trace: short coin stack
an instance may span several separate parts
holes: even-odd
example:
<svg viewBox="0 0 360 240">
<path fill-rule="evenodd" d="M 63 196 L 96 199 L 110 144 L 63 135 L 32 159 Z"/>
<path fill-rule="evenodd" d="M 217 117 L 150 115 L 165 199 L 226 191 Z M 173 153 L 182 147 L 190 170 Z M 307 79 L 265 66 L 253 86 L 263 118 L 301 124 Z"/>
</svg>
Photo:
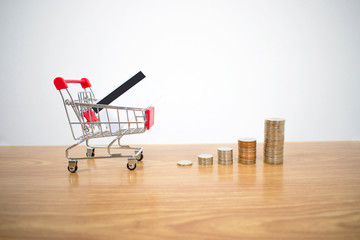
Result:
<svg viewBox="0 0 360 240">
<path fill-rule="evenodd" d="M 230 165 L 233 164 L 233 149 L 228 147 L 221 147 L 217 149 L 218 157 L 218 164 L 226 165 Z"/>
<path fill-rule="evenodd" d="M 198 157 L 198 164 L 201 165 L 213 165 L 213 156 L 210 154 L 200 154 Z"/>
<path fill-rule="evenodd" d="M 281 118 L 267 118 L 269 119 L 265 119 L 264 142 L 264 162 L 271 164 L 282 164 L 283 162 L 284 139 L 285 120 Z"/>
<path fill-rule="evenodd" d="M 255 164 L 256 162 L 256 139 L 252 138 L 242 138 L 238 139 L 238 162 L 244 164 Z"/>
</svg>

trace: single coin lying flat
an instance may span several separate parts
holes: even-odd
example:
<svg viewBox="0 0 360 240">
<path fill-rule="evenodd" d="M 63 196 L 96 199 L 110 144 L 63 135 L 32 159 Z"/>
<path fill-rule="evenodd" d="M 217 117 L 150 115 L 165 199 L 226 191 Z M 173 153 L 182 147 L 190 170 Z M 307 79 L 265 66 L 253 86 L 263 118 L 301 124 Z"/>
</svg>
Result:
<svg viewBox="0 0 360 240">
<path fill-rule="evenodd" d="M 180 160 L 182 161 L 178 161 L 177 164 L 180 166 L 188 166 L 192 165 L 192 161 L 188 160 Z"/>
</svg>

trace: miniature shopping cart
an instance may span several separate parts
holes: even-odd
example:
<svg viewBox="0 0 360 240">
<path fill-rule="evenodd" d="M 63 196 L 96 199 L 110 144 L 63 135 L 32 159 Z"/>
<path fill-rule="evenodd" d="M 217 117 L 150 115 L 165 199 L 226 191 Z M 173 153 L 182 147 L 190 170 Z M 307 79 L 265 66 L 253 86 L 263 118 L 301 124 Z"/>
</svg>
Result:
<svg viewBox="0 0 360 240">
<path fill-rule="evenodd" d="M 127 168 L 133 171 L 136 167 L 136 162 L 143 159 L 143 147 L 131 147 L 127 145 L 121 145 L 120 140 L 124 135 L 137 134 L 143 133 L 151 128 L 154 123 L 154 107 L 142 108 L 122 107 L 100 104 L 96 104 L 96 100 L 88 79 L 84 78 L 80 80 L 65 80 L 60 77 L 54 78 L 54 85 L 59 92 L 62 98 L 70 127 L 73 137 L 77 142 L 66 149 L 65 154 L 68 161 L 68 170 L 72 173 L 76 172 L 78 167 L 78 160 L 86 159 L 107 158 L 123 157 L 128 159 Z M 87 147 L 86 156 L 82 157 L 69 157 L 70 150 L 85 141 Z M 89 144 L 89 139 L 106 138 L 109 137 L 113 138 L 107 146 L 94 146 Z M 74 99 L 68 88 L 68 83 L 79 83 L 84 90 L 77 93 L 77 99 Z M 107 155 L 103 156 L 95 156 L 95 148 L 103 148 L 107 149 Z M 114 153 L 114 151 L 123 151 L 128 149 L 135 154 Z M 118 146 L 112 146 L 116 141 Z"/>
</svg>

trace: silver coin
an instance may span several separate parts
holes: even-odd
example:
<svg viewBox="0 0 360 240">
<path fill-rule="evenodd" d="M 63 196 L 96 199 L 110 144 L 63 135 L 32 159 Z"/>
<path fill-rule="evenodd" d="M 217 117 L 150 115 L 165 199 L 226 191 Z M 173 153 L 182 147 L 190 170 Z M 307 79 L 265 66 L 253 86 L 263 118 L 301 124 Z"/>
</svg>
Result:
<svg viewBox="0 0 360 240">
<path fill-rule="evenodd" d="M 256 142 L 256 139 L 254 138 L 239 138 L 238 141 L 243 142 L 250 142 L 251 143 Z"/>
<path fill-rule="evenodd" d="M 192 161 L 188 160 L 180 160 L 182 161 L 178 161 L 177 164 L 180 166 L 188 166 L 192 165 Z"/>
<path fill-rule="evenodd" d="M 232 150 L 232 148 L 228 147 L 222 147 L 218 148 L 218 151 L 225 152 L 233 151 Z"/>
<path fill-rule="evenodd" d="M 233 161 L 218 161 L 218 164 L 223 165 L 232 165 L 233 163 Z"/>
<path fill-rule="evenodd" d="M 210 154 L 202 154 L 198 155 L 198 158 L 201 159 L 207 159 L 205 160 L 210 159 L 211 159 L 214 157 Z"/>
<path fill-rule="evenodd" d="M 256 160 L 252 160 L 242 159 L 238 159 L 238 162 L 244 164 L 256 164 Z"/>
</svg>

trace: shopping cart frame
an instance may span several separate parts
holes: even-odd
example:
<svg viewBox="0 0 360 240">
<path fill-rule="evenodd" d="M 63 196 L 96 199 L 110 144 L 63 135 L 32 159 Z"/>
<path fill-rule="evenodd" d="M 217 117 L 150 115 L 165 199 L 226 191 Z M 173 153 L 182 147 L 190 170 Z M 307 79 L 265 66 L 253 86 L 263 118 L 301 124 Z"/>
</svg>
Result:
<svg viewBox="0 0 360 240">
<path fill-rule="evenodd" d="M 127 168 L 130 170 L 135 170 L 137 161 L 143 160 L 143 147 L 132 147 L 120 144 L 120 140 L 124 135 L 138 134 L 143 133 L 151 128 L 154 123 L 154 107 L 143 108 L 123 107 L 100 104 L 94 103 L 96 99 L 88 79 L 84 78 L 80 80 L 66 80 L 59 77 L 54 79 L 54 84 L 57 90 L 59 90 L 73 137 L 77 142 L 72 145 L 65 150 L 65 155 L 68 160 L 68 170 L 72 173 L 76 172 L 78 168 L 78 160 L 106 158 L 128 158 Z M 70 156 L 70 150 L 85 142 L 87 148 L 85 157 L 78 157 Z M 73 96 L 68 89 L 68 83 L 80 83 L 84 91 L 78 92 L 78 99 L 74 100 Z M 109 138 L 114 137 L 107 146 L 95 145 L 90 145 L 89 142 L 91 139 L 104 138 Z M 95 148 L 107 149 L 107 155 L 99 156 L 95 156 Z M 134 150 L 134 154 L 113 153 L 115 149 L 118 150 Z M 115 119 L 112 119 L 110 113 L 116 113 Z M 76 133 L 75 128 L 79 130 L 79 126 L 81 130 Z M 119 146 L 113 146 L 116 141 Z M 101 110 L 104 114 L 100 115 Z"/>
</svg>

